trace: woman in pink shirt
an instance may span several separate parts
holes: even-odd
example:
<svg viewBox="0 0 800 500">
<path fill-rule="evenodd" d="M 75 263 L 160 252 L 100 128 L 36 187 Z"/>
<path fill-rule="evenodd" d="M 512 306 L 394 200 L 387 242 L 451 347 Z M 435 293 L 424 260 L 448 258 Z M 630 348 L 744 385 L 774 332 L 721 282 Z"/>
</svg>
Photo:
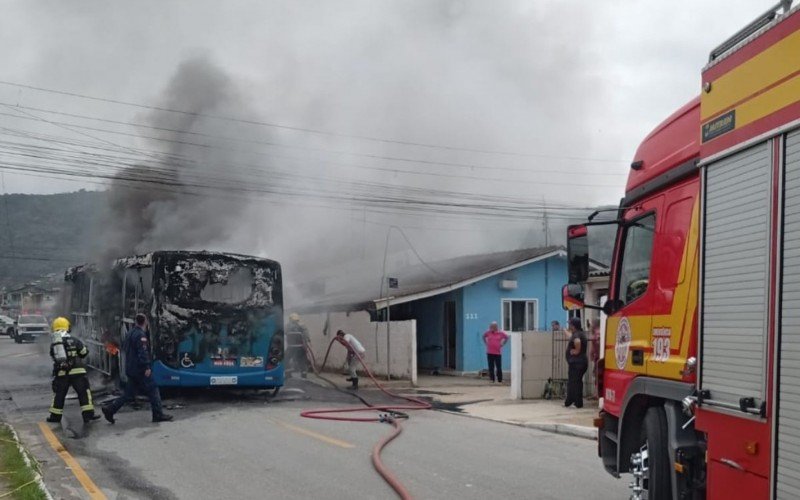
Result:
<svg viewBox="0 0 800 500">
<path fill-rule="evenodd" d="M 489 375 L 491 382 L 495 382 L 495 368 L 498 383 L 502 383 L 502 368 L 501 357 L 502 349 L 509 337 L 504 331 L 498 329 L 497 322 L 492 322 L 488 330 L 483 335 L 483 340 L 486 345 L 487 356 L 489 367 Z"/>
</svg>

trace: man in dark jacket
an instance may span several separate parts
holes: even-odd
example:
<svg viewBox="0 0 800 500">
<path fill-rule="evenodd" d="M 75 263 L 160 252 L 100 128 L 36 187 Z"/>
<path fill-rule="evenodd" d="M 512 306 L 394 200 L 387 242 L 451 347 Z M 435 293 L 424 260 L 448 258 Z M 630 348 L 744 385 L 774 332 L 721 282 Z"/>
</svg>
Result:
<svg viewBox="0 0 800 500">
<path fill-rule="evenodd" d="M 583 377 L 587 370 L 588 366 L 587 347 L 588 347 L 587 336 L 582 330 L 581 321 L 579 318 L 570 318 L 568 330 L 569 339 L 566 352 L 566 359 L 568 363 L 568 375 L 567 396 L 564 404 L 567 408 L 573 404 L 578 408 L 583 408 Z"/>
<path fill-rule="evenodd" d="M 102 413 L 108 422 L 115 423 L 114 414 L 127 402 L 133 401 L 137 392 L 146 395 L 150 401 L 152 413 L 152 422 L 172 421 L 173 417 L 163 413 L 159 390 L 152 376 L 149 342 L 146 331 L 147 325 L 147 317 L 143 314 L 137 314 L 135 318 L 135 326 L 128 331 L 123 341 L 123 348 L 126 358 L 125 369 L 128 380 L 123 395 L 102 408 Z"/>
<path fill-rule="evenodd" d="M 83 359 L 88 355 L 88 350 L 79 339 L 71 337 L 69 333 L 70 325 L 68 320 L 63 317 L 58 317 L 52 323 L 53 341 L 50 347 L 50 355 L 53 360 L 53 375 L 52 388 L 54 396 L 47 421 L 53 423 L 61 421 L 66 397 L 70 387 L 73 387 L 78 396 L 84 422 L 89 422 L 100 417 L 95 415 L 91 392 L 86 369 Z"/>
</svg>

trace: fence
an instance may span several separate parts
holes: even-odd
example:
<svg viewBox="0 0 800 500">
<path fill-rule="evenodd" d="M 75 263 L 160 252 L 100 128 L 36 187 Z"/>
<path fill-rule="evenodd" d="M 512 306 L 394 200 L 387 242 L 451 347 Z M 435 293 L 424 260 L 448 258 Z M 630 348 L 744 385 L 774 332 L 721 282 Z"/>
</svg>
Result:
<svg viewBox="0 0 800 500">
<path fill-rule="evenodd" d="M 551 377 L 554 398 L 566 396 L 566 386 L 568 378 L 568 364 L 566 360 L 566 352 L 569 342 L 569 338 L 562 332 L 553 333 L 552 351 L 553 361 Z M 587 332 L 588 343 L 587 352 L 589 363 L 587 371 L 584 377 L 584 397 L 597 398 L 596 381 L 596 358 L 595 351 L 599 348 L 592 340 L 591 334 Z"/>
<path fill-rule="evenodd" d="M 511 389 L 512 398 L 519 399 L 563 399 L 566 394 L 568 367 L 565 356 L 569 339 L 561 332 L 537 331 L 513 333 L 511 341 L 511 358 L 512 362 Z M 595 371 L 593 359 L 594 345 L 589 341 L 589 366 L 584 378 L 584 398 L 596 397 Z"/>
</svg>

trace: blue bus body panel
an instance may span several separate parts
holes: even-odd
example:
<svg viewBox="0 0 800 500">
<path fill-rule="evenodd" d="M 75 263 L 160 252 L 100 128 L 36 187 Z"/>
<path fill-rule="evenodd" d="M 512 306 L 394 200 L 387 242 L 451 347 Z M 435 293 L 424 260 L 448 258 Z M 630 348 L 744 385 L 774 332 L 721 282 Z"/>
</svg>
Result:
<svg viewBox="0 0 800 500">
<path fill-rule="evenodd" d="M 248 312 L 246 321 L 220 318 L 211 325 L 214 334 L 199 332 L 196 326 L 192 326 L 178 345 L 178 354 L 179 366 L 175 368 L 168 366 L 161 362 L 154 366 L 157 384 L 163 386 L 200 387 L 205 386 L 239 386 L 271 388 L 284 385 L 284 371 L 282 362 L 268 369 L 270 344 L 274 335 L 278 334 L 282 327 L 278 323 L 281 317 L 256 310 Z"/>
<path fill-rule="evenodd" d="M 153 365 L 153 372 L 157 385 L 164 387 L 204 387 L 215 386 L 266 388 L 281 387 L 284 383 L 284 372 L 282 364 L 271 370 L 253 370 L 221 373 L 200 371 L 178 370 L 168 367 L 161 362 L 157 360 Z M 212 383 L 212 377 L 216 378 L 224 383 Z M 235 383 L 230 383 L 231 377 L 235 377 Z"/>
</svg>

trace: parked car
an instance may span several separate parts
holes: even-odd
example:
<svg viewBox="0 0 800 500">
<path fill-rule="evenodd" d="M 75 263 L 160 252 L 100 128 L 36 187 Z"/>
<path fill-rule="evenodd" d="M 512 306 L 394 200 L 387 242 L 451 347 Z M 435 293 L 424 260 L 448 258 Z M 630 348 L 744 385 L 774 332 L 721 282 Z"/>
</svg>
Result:
<svg viewBox="0 0 800 500">
<path fill-rule="evenodd" d="M 0 315 L 0 334 L 4 334 L 10 337 L 14 338 L 14 321 L 10 316 Z"/>
<path fill-rule="evenodd" d="M 14 327 L 14 339 L 16 343 L 20 343 L 24 341 L 35 341 L 37 337 L 50 334 L 50 327 L 47 318 L 42 315 L 20 315 L 17 320 Z"/>
</svg>

